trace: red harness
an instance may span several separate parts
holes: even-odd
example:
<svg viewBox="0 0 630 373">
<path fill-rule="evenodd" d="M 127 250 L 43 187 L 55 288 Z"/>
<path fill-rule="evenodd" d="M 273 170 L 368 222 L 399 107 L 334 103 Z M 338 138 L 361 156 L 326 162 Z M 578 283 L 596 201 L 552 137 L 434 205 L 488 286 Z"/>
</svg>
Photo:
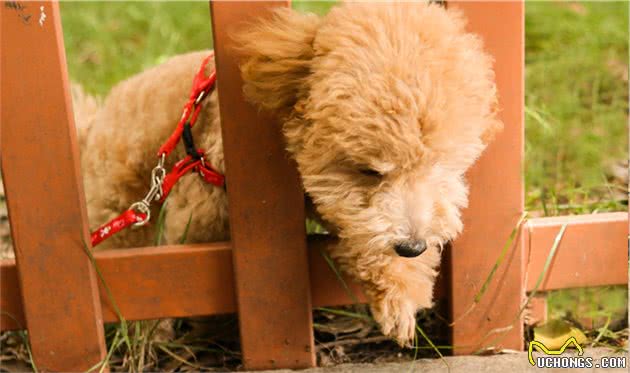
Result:
<svg viewBox="0 0 630 373">
<path fill-rule="evenodd" d="M 155 201 L 163 203 L 176 183 L 181 177 L 190 172 L 198 172 L 202 179 L 206 182 L 220 187 L 224 187 L 224 176 L 209 165 L 204 158 L 205 150 L 195 148 L 191 130 L 196 122 L 200 112 L 202 102 L 214 88 L 216 81 L 216 72 L 212 71 L 209 76 L 205 76 L 205 69 L 213 54 L 204 59 L 198 72 L 194 77 L 191 93 L 176 128 L 172 134 L 160 148 L 158 152 L 158 165 L 152 170 L 150 190 L 142 200 L 134 203 L 124 212 L 99 228 L 91 234 L 91 242 L 93 247 L 120 231 L 130 226 L 142 226 L 148 223 L 150 219 L 150 204 Z M 174 149 L 182 139 L 188 156 L 175 164 L 171 171 L 167 173 L 164 164 L 166 158 Z"/>
</svg>

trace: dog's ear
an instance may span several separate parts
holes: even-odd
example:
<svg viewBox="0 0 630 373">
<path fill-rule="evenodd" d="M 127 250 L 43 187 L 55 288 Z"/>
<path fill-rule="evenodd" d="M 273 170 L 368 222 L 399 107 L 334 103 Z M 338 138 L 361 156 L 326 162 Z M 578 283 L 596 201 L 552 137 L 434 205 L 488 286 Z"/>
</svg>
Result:
<svg viewBox="0 0 630 373">
<path fill-rule="evenodd" d="M 313 48 L 313 41 L 321 19 L 313 13 L 302 13 L 286 8 L 277 8 L 269 19 L 259 20 L 254 24 L 250 25 L 233 36 L 238 46 L 237 48 L 241 57 L 241 73 L 244 83 L 243 89 L 246 98 L 261 108 L 279 114 L 287 114 L 296 102 L 305 78 L 309 73 L 311 61 L 314 55 Z"/>
</svg>

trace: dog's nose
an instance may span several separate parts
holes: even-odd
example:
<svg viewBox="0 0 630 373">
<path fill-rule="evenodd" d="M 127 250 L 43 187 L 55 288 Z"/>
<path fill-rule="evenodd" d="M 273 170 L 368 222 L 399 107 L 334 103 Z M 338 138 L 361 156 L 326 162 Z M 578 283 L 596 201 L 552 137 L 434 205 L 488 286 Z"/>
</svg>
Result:
<svg viewBox="0 0 630 373">
<path fill-rule="evenodd" d="M 398 255 L 402 257 L 406 257 L 410 258 L 412 257 L 416 257 L 422 254 L 427 248 L 426 242 L 423 240 L 419 240 L 417 241 L 412 241 L 402 242 L 395 245 L 395 250 Z"/>
</svg>

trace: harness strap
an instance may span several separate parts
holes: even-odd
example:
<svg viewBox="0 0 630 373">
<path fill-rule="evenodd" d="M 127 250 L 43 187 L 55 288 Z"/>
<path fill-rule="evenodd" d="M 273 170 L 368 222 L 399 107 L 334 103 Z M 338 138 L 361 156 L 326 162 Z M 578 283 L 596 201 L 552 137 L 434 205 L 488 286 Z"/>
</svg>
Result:
<svg viewBox="0 0 630 373">
<path fill-rule="evenodd" d="M 122 230 L 132 225 L 142 221 L 148 216 L 144 213 L 138 212 L 132 209 L 128 209 L 120 215 L 107 223 L 101 226 L 91 234 L 91 240 L 92 246 L 95 246 Z"/>
<path fill-rule="evenodd" d="M 158 152 L 158 156 L 169 155 L 173 150 L 179 141 L 183 133 L 185 124 L 189 124 L 191 128 L 194 126 L 201 110 L 201 102 L 210 92 L 213 89 L 216 82 L 216 72 L 212 71 L 209 76 L 205 76 L 205 70 L 209 62 L 214 55 L 212 52 L 210 55 L 203 60 L 200 68 L 193 80 L 193 85 L 189 99 L 185 105 L 182 115 L 174 131 L 164 144 L 160 148 Z"/>
<path fill-rule="evenodd" d="M 195 148 L 192 133 L 192 128 L 198 119 L 203 99 L 209 95 L 216 83 L 216 72 L 212 71 L 207 77 L 204 72 L 212 56 L 213 52 L 203 60 L 200 68 L 194 78 L 190 96 L 184 107 L 182 115 L 174 131 L 158 151 L 158 165 L 152 170 L 151 181 L 151 187 L 144 199 L 131 205 L 131 207 L 120 215 L 100 227 L 91 234 L 91 242 L 93 247 L 115 234 L 130 226 L 141 226 L 147 224 L 150 218 L 150 203 L 156 201 L 163 203 L 178 180 L 183 176 L 191 171 L 198 172 L 203 181 L 221 187 L 225 186 L 225 178 L 204 160 L 205 150 Z M 180 140 L 183 141 L 187 156 L 176 163 L 170 172 L 166 173 L 164 166 L 165 159 L 173 150 Z"/>
<path fill-rule="evenodd" d="M 204 154 L 198 154 L 197 149 L 194 144 L 194 141 L 192 133 L 192 126 L 187 121 L 183 128 L 182 137 L 181 137 L 187 154 L 192 157 L 198 159 L 202 158 Z"/>
<path fill-rule="evenodd" d="M 193 156 L 189 155 L 176 163 L 170 172 L 166 175 L 162 184 L 162 196 L 159 202 L 164 202 L 164 201 L 176 183 L 181 177 L 191 171 L 198 171 L 204 181 L 205 181 L 216 186 L 222 187 L 224 183 L 224 176 L 206 164 L 203 158 L 203 150 L 199 149 L 197 151 L 197 157 L 193 158 Z"/>
</svg>

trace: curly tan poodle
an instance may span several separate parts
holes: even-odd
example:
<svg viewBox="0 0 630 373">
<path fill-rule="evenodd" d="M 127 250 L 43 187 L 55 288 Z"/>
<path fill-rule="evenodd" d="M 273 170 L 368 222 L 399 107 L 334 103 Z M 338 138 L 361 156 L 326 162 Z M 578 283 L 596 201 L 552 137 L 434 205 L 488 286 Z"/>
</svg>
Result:
<svg viewBox="0 0 630 373">
<path fill-rule="evenodd" d="M 350 3 L 336 6 L 324 17 L 279 8 L 271 18 L 261 19 L 236 35 L 241 55 L 245 97 L 260 108 L 274 113 L 282 121 L 287 150 L 297 163 L 305 191 L 323 225 L 338 236 L 340 243 L 330 253 L 341 268 L 362 283 L 370 300 L 371 309 L 383 332 L 405 345 L 414 339 L 416 311 L 432 306 L 432 292 L 443 245 L 454 238 L 463 230 L 459 212 L 467 205 L 466 172 L 501 125 L 496 116 L 496 92 L 491 57 L 484 52 L 480 37 L 466 32 L 464 16 L 457 11 L 426 3 L 366 4 Z M 75 107 L 83 152 L 82 163 L 90 222 L 94 228 L 119 214 L 144 196 L 157 149 L 173 130 L 189 93 L 192 79 L 207 51 L 179 55 L 117 85 L 100 106 L 87 96 L 75 94 Z M 229 239 L 226 190 L 204 183 L 197 175 L 191 174 L 180 179 L 166 202 L 164 242 L 176 243 L 193 215 L 187 239 L 194 243 Z M 198 146 L 207 150 L 206 159 L 222 173 L 224 165 L 217 90 L 204 102 L 200 118 L 193 130 Z M 133 247 L 151 244 L 155 236 L 154 227 L 126 231 L 106 242 L 102 247 Z M 186 154 L 181 147 L 171 159 L 179 159 Z"/>
</svg>

